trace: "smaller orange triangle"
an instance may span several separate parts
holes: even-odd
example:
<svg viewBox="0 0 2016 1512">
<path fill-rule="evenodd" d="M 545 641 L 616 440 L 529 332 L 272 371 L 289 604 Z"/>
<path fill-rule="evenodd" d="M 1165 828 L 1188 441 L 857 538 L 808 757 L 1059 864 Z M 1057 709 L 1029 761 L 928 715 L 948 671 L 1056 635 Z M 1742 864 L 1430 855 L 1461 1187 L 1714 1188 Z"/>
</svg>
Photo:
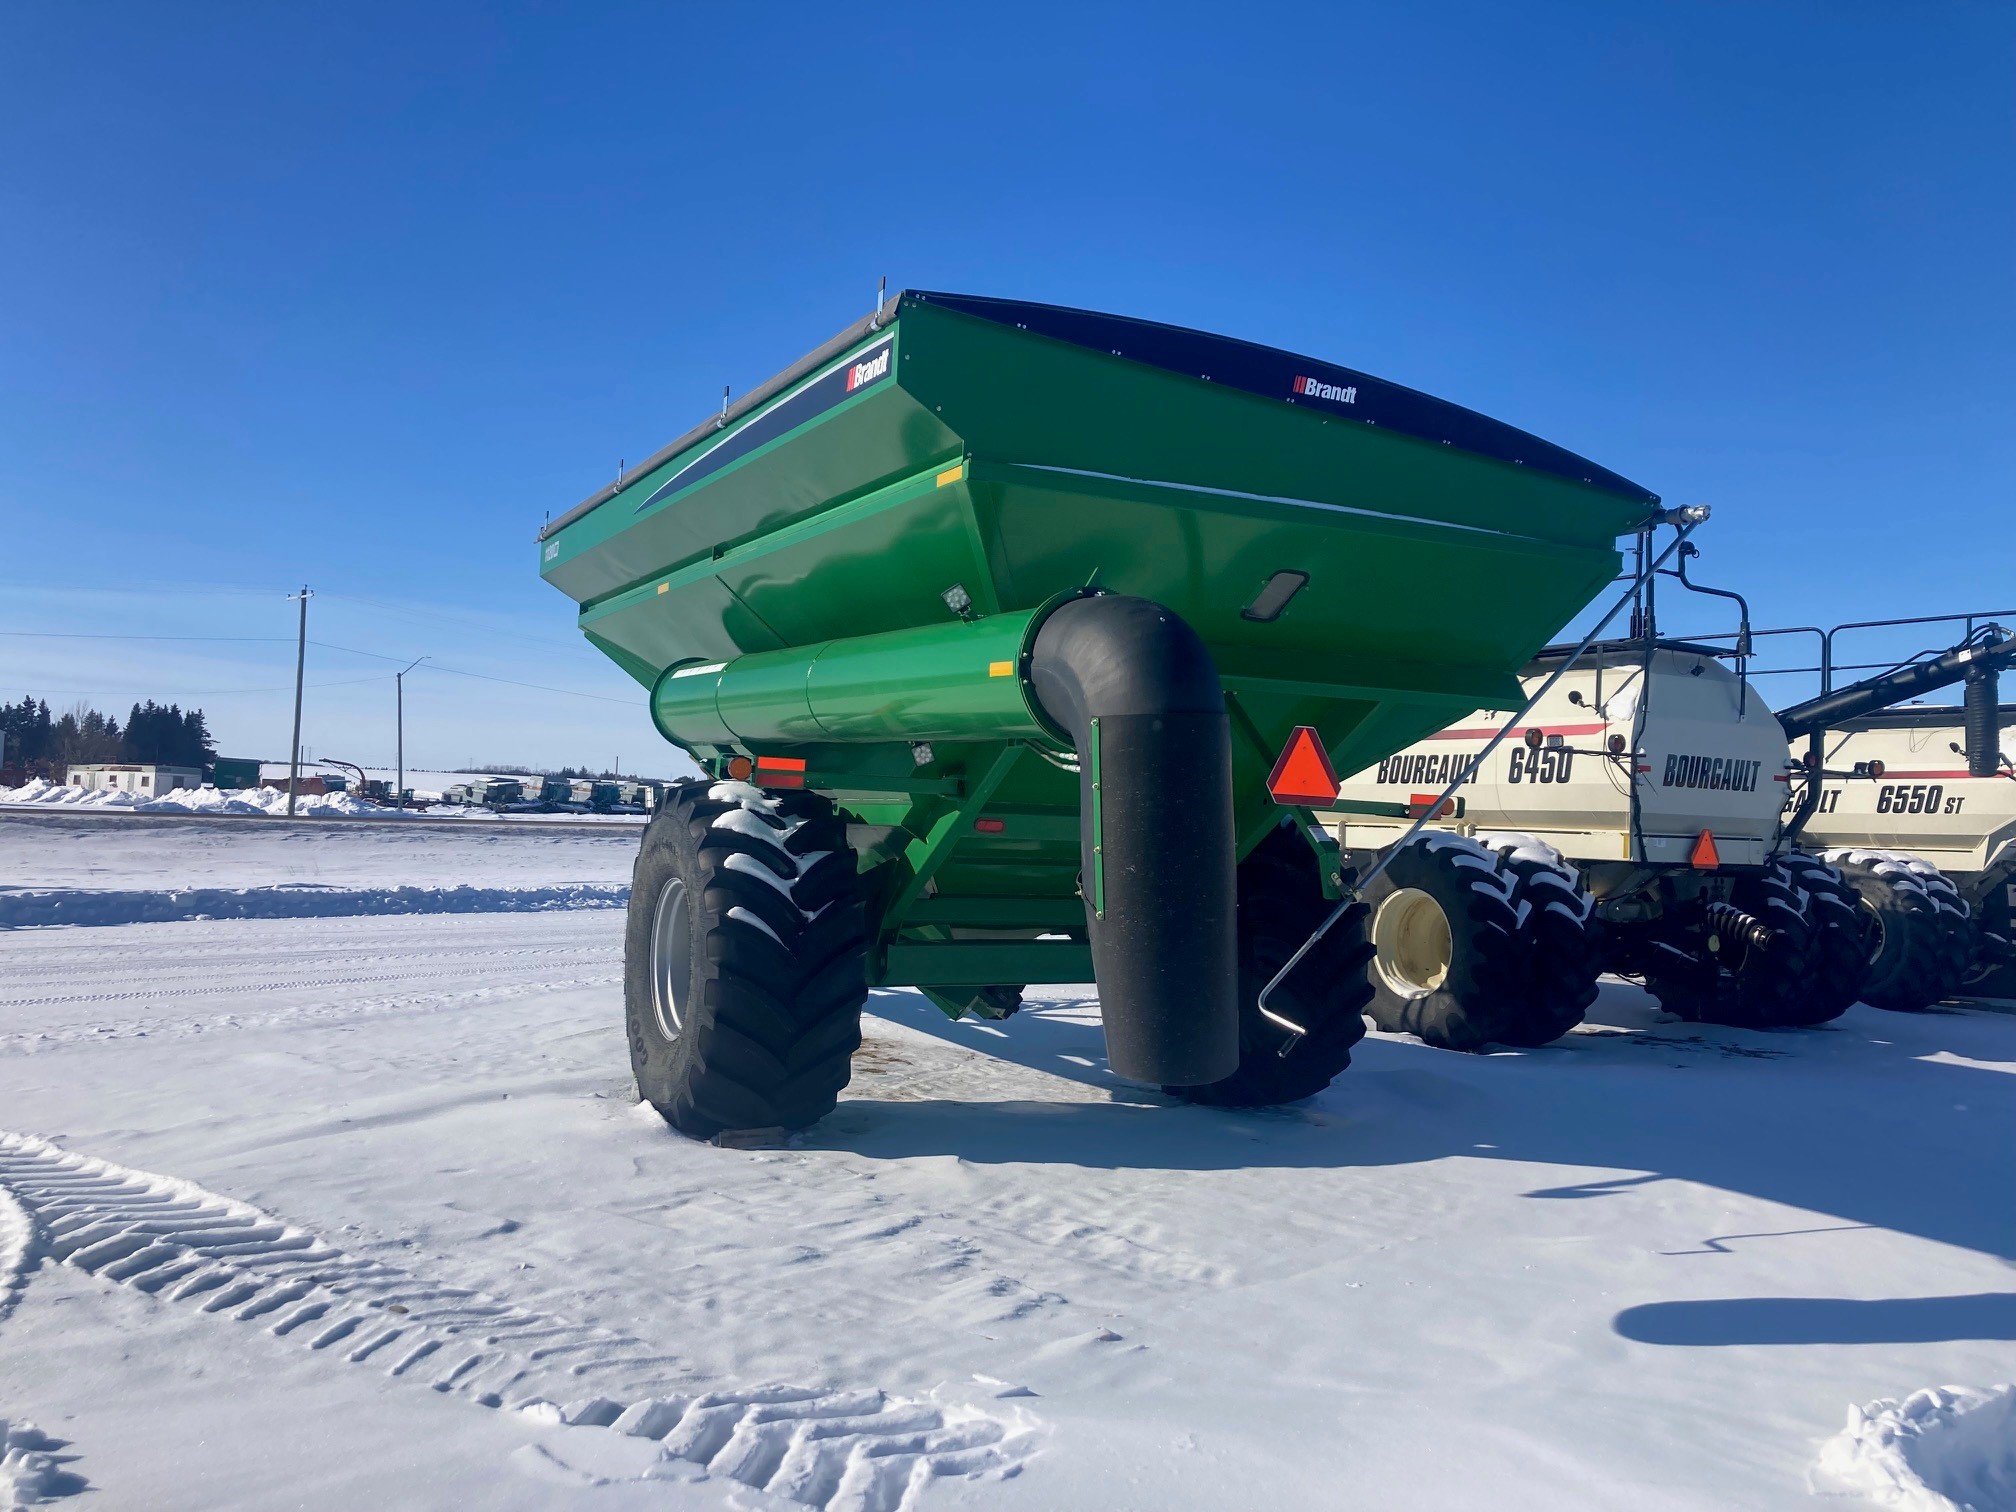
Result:
<svg viewBox="0 0 2016 1512">
<path fill-rule="evenodd" d="M 1719 868 L 1720 864 L 1719 852 L 1711 831 L 1704 829 L 1698 838 L 1690 855 L 1690 864 L 1697 869 L 1711 870 Z"/>
<path fill-rule="evenodd" d="M 1336 800 L 1340 782 L 1315 730 L 1307 726 L 1298 726 L 1293 731 L 1268 779 L 1268 790 L 1278 804 L 1292 806 L 1324 806 Z"/>
</svg>

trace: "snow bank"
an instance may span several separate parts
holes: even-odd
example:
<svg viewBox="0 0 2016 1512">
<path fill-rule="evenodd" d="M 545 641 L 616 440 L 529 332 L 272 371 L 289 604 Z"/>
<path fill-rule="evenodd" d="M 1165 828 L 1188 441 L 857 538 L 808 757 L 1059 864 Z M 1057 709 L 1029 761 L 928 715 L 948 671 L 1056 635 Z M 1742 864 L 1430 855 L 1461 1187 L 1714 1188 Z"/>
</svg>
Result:
<svg viewBox="0 0 2016 1512">
<path fill-rule="evenodd" d="M 64 1493 L 66 1477 L 49 1451 L 56 1444 L 29 1422 L 10 1423 L 0 1418 L 0 1509 L 10 1512 L 35 1506 Z"/>
<path fill-rule="evenodd" d="M 0 1187 L 0 1320 L 4 1320 L 13 1307 L 27 1268 L 31 1230 L 26 1213 L 6 1189 Z"/>
<path fill-rule="evenodd" d="M 618 883 L 574 883 L 534 887 L 418 886 L 349 888 L 310 884 L 289 884 L 265 887 L 140 890 L 69 888 L 0 888 L 0 930 L 64 925 L 97 926 L 228 918 L 297 918 L 391 914 L 516 912 L 621 907 L 627 902 L 628 886 Z"/>
<path fill-rule="evenodd" d="M 212 787 L 175 790 L 169 795 L 149 798 L 133 791 L 114 789 L 87 789 L 36 779 L 19 788 L 0 790 L 0 806 L 113 810 L 168 814 L 285 815 L 287 795 L 279 789 L 220 790 Z M 319 818 L 342 817 L 423 817 L 420 810 L 400 810 L 366 802 L 346 793 L 302 794 L 296 803 L 296 815 Z M 426 817 L 494 817 L 487 809 L 437 808 L 427 811 Z"/>
<path fill-rule="evenodd" d="M 2016 1385 L 2003 1385 L 1986 1391 L 1956 1386 L 1919 1390 L 1904 1400 L 1881 1399 L 1864 1407 L 1850 1406 L 1845 1429 L 1823 1446 L 1813 1475 L 1817 1489 L 1859 1496 L 1900 1512 L 2016 1512 Z"/>
</svg>

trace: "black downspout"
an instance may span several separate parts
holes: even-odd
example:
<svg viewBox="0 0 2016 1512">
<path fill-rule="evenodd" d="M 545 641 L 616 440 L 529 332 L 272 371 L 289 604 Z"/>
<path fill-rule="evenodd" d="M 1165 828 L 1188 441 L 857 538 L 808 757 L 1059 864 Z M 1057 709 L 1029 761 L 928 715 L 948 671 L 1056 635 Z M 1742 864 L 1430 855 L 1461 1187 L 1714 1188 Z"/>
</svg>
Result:
<svg viewBox="0 0 2016 1512">
<path fill-rule="evenodd" d="M 1970 777 L 1994 777 L 2000 772 L 1999 687 L 1999 669 L 1993 662 L 1975 662 L 1968 667 L 1964 683 L 1963 722 L 1965 756 Z"/>
<path fill-rule="evenodd" d="M 1052 612 L 1037 632 L 1029 663 L 1031 687 L 1042 709 L 1073 741 L 1080 759 L 1083 884 L 1109 1062 L 1120 1076 L 1162 1085 L 1204 1085 L 1230 1076 L 1239 1065 L 1235 930 L 1235 845 L 1229 729 L 1222 688 L 1208 649 L 1192 628 L 1171 610 L 1144 599 L 1110 594 L 1067 601 Z"/>
</svg>

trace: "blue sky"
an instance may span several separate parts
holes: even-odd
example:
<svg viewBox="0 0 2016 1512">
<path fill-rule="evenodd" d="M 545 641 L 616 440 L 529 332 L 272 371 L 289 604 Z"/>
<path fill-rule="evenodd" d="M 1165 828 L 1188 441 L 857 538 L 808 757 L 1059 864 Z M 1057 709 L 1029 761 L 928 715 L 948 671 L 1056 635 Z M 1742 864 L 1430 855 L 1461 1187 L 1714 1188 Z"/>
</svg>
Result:
<svg viewBox="0 0 2016 1512">
<path fill-rule="evenodd" d="M 391 759 L 391 660 L 416 656 L 511 683 L 423 672 L 409 679 L 408 763 L 597 761 L 670 771 L 630 684 L 579 642 L 566 601 L 537 581 L 533 531 L 611 476 L 868 309 L 877 280 L 1105 308 L 1281 344 L 1417 386 L 1533 430 L 1680 501 L 1712 503 L 1701 576 L 1749 592 L 1764 623 L 2016 604 L 2011 248 L 2016 246 L 2016 10 L 2000 4 L 1450 4 L 1439 7 L 421 5 L 402 7 L 47 5 L 0 10 L 0 631 L 249 637 L 230 641 L 0 639 L 0 692 L 121 707 L 146 692 L 204 704 L 229 751 L 285 754 L 293 608 L 283 594 L 313 583 L 307 738 L 320 754 Z"/>
</svg>

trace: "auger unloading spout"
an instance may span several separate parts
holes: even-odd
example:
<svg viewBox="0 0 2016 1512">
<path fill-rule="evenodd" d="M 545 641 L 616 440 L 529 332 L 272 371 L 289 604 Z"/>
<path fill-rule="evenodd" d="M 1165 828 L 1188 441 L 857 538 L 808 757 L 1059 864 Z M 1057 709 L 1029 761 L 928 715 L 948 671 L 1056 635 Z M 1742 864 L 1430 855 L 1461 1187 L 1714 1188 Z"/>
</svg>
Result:
<svg viewBox="0 0 2016 1512">
<path fill-rule="evenodd" d="M 1089 933 L 1110 1063 L 1119 1075 L 1162 1084 L 1208 1084 L 1233 1074 L 1239 1062 L 1234 929 L 1235 869 L 1231 752 L 1223 692 L 1208 650 L 1192 628 L 1167 609 L 1137 597 L 1101 596 L 1067 602 L 1050 615 L 1036 636 L 1030 667 L 1033 687 L 1046 712 L 1070 733 L 1079 756 L 1082 844 Z"/>
</svg>

